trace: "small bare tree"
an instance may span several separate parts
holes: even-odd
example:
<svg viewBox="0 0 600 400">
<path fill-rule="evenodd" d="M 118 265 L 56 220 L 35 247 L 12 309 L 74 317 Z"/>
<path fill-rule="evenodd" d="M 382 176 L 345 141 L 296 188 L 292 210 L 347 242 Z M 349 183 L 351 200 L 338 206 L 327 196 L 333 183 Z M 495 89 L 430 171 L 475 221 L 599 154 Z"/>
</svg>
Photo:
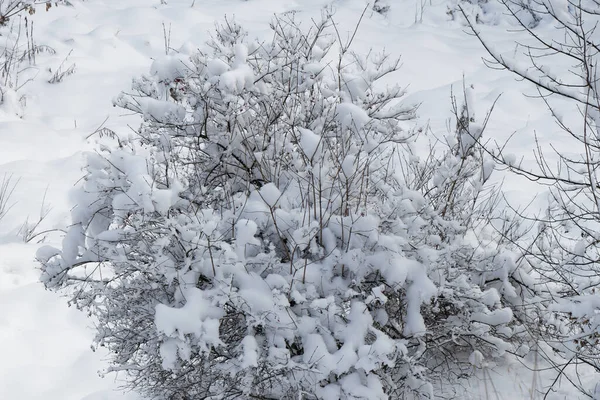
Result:
<svg viewBox="0 0 600 400">
<path fill-rule="evenodd" d="M 487 147 L 488 153 L 507 169 L 549 188 L 550 198 L 548 209 L 533 217 L 520 215 L 538 227 L 530 242 L 518 242 L 523 259 L 530 265 L 538 280 L 536 292 L 540 300 L 530 309 L 528 325 L 533 335 L 550 346 L 539 350 L 544 357 L 557 371 L 555 383 L 568 381 L 589 397 L 600 398 L 600 385 L 583 382 L 579 379 L 577 366 L 586 365 L 600 373 L 600 294 L 597 289 L 600 284 L 600 88 L 599 84 L 600 36 L 597 30 L 600 13 L 600 2 L 593 0 L 577 0 L 564 2 L 537 0 L 529 2 L 533 12 L 556 26 L 555 35 L 543 34 L 533 28 L 516 10 L 517 1 L 500 0 L 507 12 L 526 34 L 526 43 L 516 45 L 522 51 L 508 55 L 502 54 L 480 32 L 477 26 L 461 8 L 472 30 L 492 58 L 488 62 L 491 67 L 505 69 L 533 85 L 563 133 L 547 150 L 536 140 L 534 153 L 538 168 L 529 168 L 504 154 L 501 146 Z M 556 359 L 554 352 L 561 353 L 562 359 Z"/>
</svg>

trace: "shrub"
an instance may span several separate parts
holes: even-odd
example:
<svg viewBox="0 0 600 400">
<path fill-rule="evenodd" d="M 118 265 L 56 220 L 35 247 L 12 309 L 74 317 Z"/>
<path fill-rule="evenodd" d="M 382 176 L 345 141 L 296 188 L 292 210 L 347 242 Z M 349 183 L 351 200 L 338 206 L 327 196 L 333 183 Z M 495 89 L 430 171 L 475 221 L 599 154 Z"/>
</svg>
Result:
<svg viewBox="0 0 600 400">
<path fill-rule="evenodd" d="M 117 137 L 88 156 L 87 171 L 62 248 L 42 247 L 37 254 L 43 267 L 42 280 L 50 288 L 72 287 L 72 302 L 98 319 L 96 343 L 114 354 L 110 371 L 126 371 L 132 388 L 159 398 L 366 399 L 433 397 L 438 383 L 457 378 L 487 357 L 502 356 L 518 333 L 510 307 L 521 298 L 513 278 L 520 273 L 508 250 L 487 234 L 480 216 L 493 209 L 494 197 L 485 184 L 493 169 L 470 137 L 482 135 L 485 125 L 477 125 L 467 106 L 456 106 L 458 121 L 455 135 L 447 140 L 446 151 L 417 156 L 412 144 L 415 134 L 408 124 L 416 109 L 402 105 L 403 88 L 384 84 L 400 63 L 381 53 L 356 54 L 348 50 L 356 32 L 345 43 L 329 16 L 303 31 L 291 13 L 273 19 L 271 41 L 250 41 L 241 27 L 230 21 L 218 27 L 206 50 L 190 56 L 174 55 L 155 61 L 151 74 L 135 80 L 133 93 L 119 95 L 114 104 L 144 116 L 142 126 L 132 137 Z"/>
</svg>

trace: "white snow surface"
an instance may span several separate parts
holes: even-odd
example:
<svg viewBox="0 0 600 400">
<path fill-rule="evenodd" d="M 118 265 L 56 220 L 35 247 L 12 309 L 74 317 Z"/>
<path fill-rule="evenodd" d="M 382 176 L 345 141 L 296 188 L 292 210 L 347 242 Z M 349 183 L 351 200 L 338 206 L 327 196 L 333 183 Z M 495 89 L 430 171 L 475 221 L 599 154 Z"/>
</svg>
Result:
<svg viewBox="0 0 600 400">
<path fill-rule="evenodd" d="M 11 200 L 12 208 L 0 222 L 0 400 L 138 400 L 137 395 L 117 390 L 122 377 L 111 374 L 102 379 L 97 372 L 108 367 L 107 354 L 90 350 L 94 330 L 93 321 L 74 309 L 54 293 L 45 291 L 39 280 L 39 271 L 34 258 L 38 240 L 46 235 L 46 243 L 59 244 L 60 231 L 41 236 L 24 244 L 19 232 L 24 221 L 36 222 L 41 209 L 50 209 L 37 231 L 64 229 L 71 207 L 70 190 L 82 176 L 83 152 L 93 150 L 100 135 L 91 135 L 100 125 L 126 138 L 140 121 L 112 105 L 112 99 L 130 88 L 132 77 L 169 70 L 182 72 L 185 58 L 174 56 L 156 63 L 152 60 L 165 55 L 165 43 L 184 54 L 192 53 L 208 39 L 213 25 L 227 15 L 243 25 L 253 35 L 264 36 L 273 13 L 296 11 L 305 22 L 320 14 L 322 6 L 332 5 L 340 32 L 350 35 L 367 2 L 363 0 L 166 0 L 70 0 L 71 6 L 60 5 L 45 12 L 42 6 L 34 16 L 36 44 L 51 46 L 57 54 L 38 54 L 34 79 L 0 105 L 0 181 L 5 173 L 18 181 Z M 548 146 L 558 129 L 541 103 L 523 94 L 534 94 L 533 88 L 515 80 L 511 75 L 486 68 L 481 59 L 485 54 L 478 41 L 457 21 L 451 21 L 446 13 L 448 1 L 427 2 L 422 22 L 414 23 L 415 8 L 421 2 L 394 0 L 386 17 L 367 10 L 353 45 L 357 52 L 384 48 L 394 56 L 402 56 L 403 66 L 398 74 L 388 78 L 390 83 L 409 84 L 407 103 L 421 103 L 418 122 L 443 132 L 450 113 L 450 90 L 461 92 L 463 76 L 474 89 L 469 92 L 478 115 L 484 115 L 487 107 L 501 94 L 486 134 L 501 142 L 516 132 L 505 150 L 519 161 L 533 163 L 534 130 L 542 146 Z M 505 365 L 489 365 L 476 353 L 472 357 L 475 377 L 457 398 L 535 399 L 544 380 L 508 357 Z M 207 67 L 221 78 L 221 84 L 241 89 L 252 77 L 247 71 L 213 62 Z M 507 32 L 508 25 L 501 23 L 479 28 L 502 51 L 510 49 L 519 33 Z M 527 203 L 535 193 L 530 185 L 512 176 L 506 182 L 508 200 Z M 346 124 L 366 124 L 368 118 L 345 103 L 338 108 L 338 117 Z M 300 141 L 309 157 L 319 150 L 318 135 L 303 130 Z M 55 85 L 47 82 L 65 59 L 65 65 L 76 64 L 76 72 Z M 256 344 L 250 336 L 244 340 L 245 364 L 254 364 Z M 509 309 L 478 317 L 488 324 L 510 318 Z M 253 226 L 239 222 L 238 230 L 248 246 L 252 244 Z M 553 399 L 577 399 L 578 393 L 567 387 L 547 397 Z M 267 186 L 260 192 L 270 206 L 277 203 L 279 195 Z M 172 193 L 161 193 L 153 204 L 170 204 Z M 159 329 L 174 335 L 172 321 L 164 320 Z M 234 56 L 241 64 L 248 51 L 240 47 Z M 427 298 L 428 288 L 414 288 Z M 498 293 L 488 293 L 490 302 L 494 303 Z M 197 313 L 204 311 L 182 309 L 180 313 Z M 152 104 L 145 104 L 147 113 L 152 114 Z M 188 326 L 191 333 L 204 327 Z M 166 75 L 163 79 L 176 79 L 178 75 Z M 324 357 L 322 363 L 338 362 Z"/>
</svg>

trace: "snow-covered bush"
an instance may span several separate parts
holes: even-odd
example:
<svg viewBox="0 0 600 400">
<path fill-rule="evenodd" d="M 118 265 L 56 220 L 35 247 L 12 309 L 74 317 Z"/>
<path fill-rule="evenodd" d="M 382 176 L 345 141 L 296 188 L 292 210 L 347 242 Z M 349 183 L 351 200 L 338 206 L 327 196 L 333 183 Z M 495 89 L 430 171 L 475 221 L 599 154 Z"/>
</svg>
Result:
<svg viewBox="0 0 600 400">
<path fill-rule="evenodd" d="M 144 120 L 136 135 L 116 137 L 88 155 L 85 180 L 77 193 L 72 223 L 60 249 L 45 246 L 38 251 L 44 284 L 53 289 L 71 287 L 72 302 L 97 318 L 97 345 L 107 347 L 113 355 L 111 371 L 126 371 L 132 387 L 152 397 L 174 399 L 367 399 L 432 398 L 448 382 L 515 347 L 511 342 L 520 335 L 510 307 L 522 301 L 515 279 L 520 273 L 509 251 L 495 239 L 481 219 L 495 204 L 485 184 L 492 172 L 491 163 L 473 146 L 485 127 L 475 123 L 468 106 L 457 107 L 457 130 L 447 138 L 446 151 L 417 155 L 411 142 L 415 136 L 408 123 L 416 109 L 402 105 L 403 88 L 384 83 L 398 69 L 398 61 L 383 53 L 354 54 L 335 32 L 328 16 L 304 31 L 290 13 L 273 19 L 271 41 L 250 41 L 241 27 L 230 21 L 218 27 L 214 38 L 197 55 L 176 54 L 154 61 L 151 74 L 135 79 L 132 93 L 119 96 L 114 104 L 142 115 Z"/>
</svg>

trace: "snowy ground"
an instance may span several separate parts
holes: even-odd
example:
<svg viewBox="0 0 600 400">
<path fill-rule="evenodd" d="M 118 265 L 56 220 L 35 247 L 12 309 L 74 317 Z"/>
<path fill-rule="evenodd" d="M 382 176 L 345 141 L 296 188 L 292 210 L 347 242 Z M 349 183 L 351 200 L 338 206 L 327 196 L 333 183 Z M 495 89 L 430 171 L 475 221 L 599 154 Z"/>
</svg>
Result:
<svg viewBox="0 0 600 400">
<path fill-rule="evenodd" d="M 93 148 L 93 140 L 85 139 L 105 121 L 105 126 L 116 131 L 125 131 L 138 124 L 135 118 L 112 106 L 111 99 L 122 90 L 128 90 L 132 76 L 147 72 L 153 57 L 165 53 L 165 31 L 172 49 L 199 44 L 206 40 L 213 25 L 225 15 L 233 16 L 255 35 L 263 35 L 273 12 L 297 11 L 303 20 L 318 15 L 322 6 L 329 4 L 334 9 L 342 31 L 351 31 L 366 4 L 365 0 L 196 0 L 192 8 L 192 0 L 144 0 L 71 0 L 72 6 L 53 7 L 46 13 L 41 6 L 35 16 L 35 43 L 51 46 L 57 54 L 38 54 L 34 79 L 22 88 L 27 103 L 22 110 L 9 100 L 0 106 L 0 182 L 5 172 L 19 180 L 12 198 L 14 206 L 0 224 L 0 399 L 89 400 L 132 399 L 136 396 L 113 391 L 119 386 L 113 375 L 100 379 L 97 372 L 107 365 L 102 354 L 90 352 L 92 333 L 91 322 L 53 293 L 45 292 L 38 280 L 38 270 L 33 258 L 37 247 L 36 239 L 26 245 L 18 235 L 24 220 L 36 221 L 42 208 L 51 208 L 39 230 L 65 227 L 70 206 L 69 191 L 81 176 L 82 152 Z M 460 90 L 463 77 L 476 88 L 482 115 L 498 94 L 503 93 L 492 119 L 488 134 L 501 141 L 517 131 L 507 149 L 521 156 L 531 157 L 532 131 L 537 130 L 543 143 L 551 140 L 557 129 L 549 120 L 542 103 L 521 94 L 529 89 L 510 75 L 486 68 L 480 60 L 484 54 L 476 39 L 466 34 L 464 26 L 446 16 L 446 1 L 434 0 L 426 5 L 422 23 L 414 23 L 418 0 L 397 0 L 386 18 L 368 11 L 361 26 L 354 49 L 383 48 L 397 56 L 402 55 L 403 68 L 393 79 L 409 87 L 408 102 L 422 103 L 419 113 L 423 125 L 428 122 L 434 131 L 444 135 L 446 120 L 450 113 L 450 89 Z M 516 363 L 479 372 L 479 378 L 467 389 L 473 399 L 495 398 L 502 399 L 536 398 L 530 392 L 536 385 L 534 376 Z M 499 47 L 510 48 L 515 34 L 506 33 L 506 25 L 484 27 L 484 31 Z M 522 201 L 531 198 L 532 189 L 521 180 L 508 179 L 509 200 Z M 76 64 L 76 72 L 53 86 L 47 82 L 62 62 L 65 67 Z M 553 398 L 576 398 L 576 394 L 566 392 Z M 57 240 L 60 236 L 51 234 L 47 240 Z"/>
</svg>

